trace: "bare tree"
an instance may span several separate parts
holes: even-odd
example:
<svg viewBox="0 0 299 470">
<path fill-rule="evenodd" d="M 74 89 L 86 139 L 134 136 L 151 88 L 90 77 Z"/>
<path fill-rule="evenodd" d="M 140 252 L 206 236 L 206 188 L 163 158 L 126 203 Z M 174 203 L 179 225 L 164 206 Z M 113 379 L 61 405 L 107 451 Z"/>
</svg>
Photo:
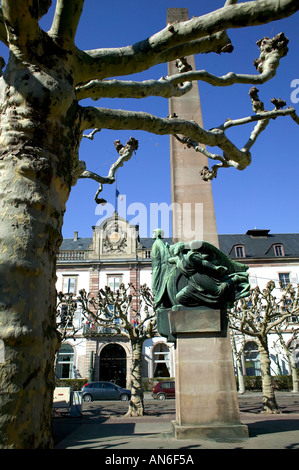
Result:
<svg viewBox="0 0 299 470">
<path fill-rule="evenodd" d="M 78 305 L 75 298 L 73 293 L 69 293 L 65 294 L 60 291 L 57 295 L 57 312 L 56 316 L 57 320 L 57 330 L 60 337 L 60 341 L 63 342 L 70 338 L 72 339 L 76 337 L 76 334 L 80 331 L 81 327 L 81 322 L 75 322 L 75 316 L 78 310 Z"/>
<path fill-rule="evenodd" d="M 293 393 L 299 393 L 299 379 L 298 375 L 296 362 L 293 353 L 297 349 L 298 343 L 297 343 L 299 332 L 299 328 L 294 326 L 293 321 L 290 322 L 289 317 L 283 324 L 277 325 L 275 331 L 278 336 L 278 340 L 275 342 L 274 346 L 279 352 L 283 351 L 283 355 L 286 359 L 289 365 L 291 373 L 293 389 L 292 390 Z M 287 342 L 283 333 L 288 332 L 292 334 L 292 337 Z M 291 317 L 291 320 L 295 320 L 297 324 L 299 319 L 298 314 Z"/>
<path fill-rule="evenodd" d="M 257 342 L 260 355 L 260 359 L 262 383 L 262 394 L 263 412 L 268 413 L 278 413 L 279 409 L 276 401 L 274 389 L 271 376 L 269 347 L 268 342 L 270 334 L 275 333 L 290 320 L 299 319 L 298 296 L 298 289 L 296 292 L 290 285 L 283 289 L 283 293 L 279 299 L 272 293 L 275 288 L 275 281 L 270 281 L 262 292 L 258 287 L 251 290 L 250 296 L 237 302 L 233 309 L 229 310 L 229 322 L 230 328 L 247 336 L 253 337 Z"/>
<path fill-rule="evenodd" d="M 143 416 L 144 412 L 143 387 L 142 380 L 142 349 L 145 340 L 153 337 L 157 333 L 156 324 L 156 313 L 154 309 L 154 300 L 152 292 L 147 285 L 143 285 L 137 290 L 131 283 L 127 287 L 123 283 L 115 293 L 108 287 L 99 291 L 97 297 L 89 297 L 85 290 L 81 290 L 77 300 L 82 309 L 82 313 L 96 328 L 101 327 L 108 328 L 113 337 L 120 335 L 129 339 L 132 352 L 131 381 L 131 398 L 126 416 Z"/>
<path fill-rule="evenodd" d="M 91 129 L 140 130 L 161 135 L 171 134 L 188 139 L 198 150 L 201 144 L 219 147 L 224 155 L 215 157 L 223 167 L 234 166 L 241 170 L 250 163 L 250 143 L 239 149 L 226 137 L 225 130 L 229 126 L 255 121 L 257 126 L 249 142 L 255 141 L 261 130 L 271 119 L 289 114 L 297 123 L 298 119 L 293 108 L 259 111 L 241 121 L 233 121 L 211 130 L 204 130 L 195 121 L 186 121 L 179 118 L 162 118 L 145 113 L 79 105 L 80 101 L 88 96 L 97 99 L 108 95 L 141 98 L 147 96 L 168 97 L 187 92 L 192 81 L 201 78 L 182 68 L 179 77 L 170 77 L 139 83 L 110 78 L 138 73 L 155 65 L 178 59 L 191 54 L 215 52 L 231 52 L 232 48 L 226 29 L 263 24 L 290 16 L 299 9 L 298 0 L 268 0 L 247 2 L 237 5 L 235 0 L 228 0 L 223 7 L 214 12 L 179 23 L 171 24 L 144 40 L 132 45 L 117 48 L 81 50 L 75 44 L 75 36 L 85 0 L 57 0 L 52 25 L 46 33 L 38 21 L 48 12 L 52 0 L 2 0 L 0 12 L 0 39 L 9 49 L 9 60 L 0 78 L 1 162 L 0 182 L 1 194 L 0 227 L 1 279 L 0 336 L 5 347 L 5 364 L 1 364 L 0 445 L 4 448 L 47 448 L 52 446 L 51 431 L 51 409 L 54 385 L 54 359 L 60 343 L 56 328 L 56 299 L 55 284 L 56 258 L 62 238 L 61 231 L 66 204 L 71 190 L 79 178 L 89 177 L 100 183 L 97 199 L 102 184 L 113 181 L 113 175 L 106 178 L 88 171 L 85 163 L 79 160 L 78 150 L 84 132 Z M 280 57 L 285 53 L 286 40 L 279 38 L 272 43 L 269 53 L 273 59 L 268 61 L 268 45 L 264 48 L 262 42 L 258 73 L 263 79 L 254 76 L 246 78 L 246 83 L 259 84 L 274 74 Z M 242 76 L 217 78 L 202 74 L 213 85 L 245 82 Z M 136 140 L 131 140 L 122 148 L 127 155 L 125 159 L 136 150 Z"/>
<path fill-rule="evenodd" d="M 230 340 L 235 361 L 238 380 L 238 393 L 241 394 L 245 393 L 246 390 L 245 385 L 243 369 L 242 360 L 245 344 L 246 344 L 245 335 L 230 328 L 229 330 L 230 336 Z"/>
</svg>

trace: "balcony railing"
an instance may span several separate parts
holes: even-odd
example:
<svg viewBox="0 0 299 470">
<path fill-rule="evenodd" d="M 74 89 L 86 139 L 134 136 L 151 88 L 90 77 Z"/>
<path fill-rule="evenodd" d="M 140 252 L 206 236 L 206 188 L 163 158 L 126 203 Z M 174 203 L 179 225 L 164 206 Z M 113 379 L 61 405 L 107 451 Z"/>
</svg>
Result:
<svg viewBox="0 0 299 470">
<path fill-rule="evenodd" d="M 107 327 L 98 325 L 89 324 L 85 324 L 84 326 L 83 324 L 83 335 L 88 336 L 109 335 L 122 334 L 115 329 L 111 327 Z M 125 333 L 125 329 L 120 329 L 123 330 Z"/>
<path fill-rule="evenodd" d="M 84 251 L 60 251 L 58 254 L 58 261 L 68 261 L 85 260 L 86 258 L 86 252 Z"/>
</svg>

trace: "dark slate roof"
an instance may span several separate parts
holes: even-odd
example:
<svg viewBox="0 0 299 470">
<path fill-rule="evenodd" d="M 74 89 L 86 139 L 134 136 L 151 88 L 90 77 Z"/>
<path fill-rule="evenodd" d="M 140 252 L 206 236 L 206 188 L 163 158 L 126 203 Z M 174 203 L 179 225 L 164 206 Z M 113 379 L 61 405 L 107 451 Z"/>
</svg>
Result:
<svg viewBox="0 0 299 470">
<path fill-rule="evenodd" d="M 250 230 L 245 234 L 219 234 L 219 247 L 222 252 L 228 256 L 234 257 L 234 245 L 244 245 L 246 259 L 255 258 L 270 258 L 275 256 L 273 248 L 273 245 L 278 244 L 282 244 L 284 249 L 285 257 L 299 257 L 299 233 L 295 233 L 291 234 L 287 233 L 277 234 L 271 234 L 269 230 L 254 230 Z M 81 238 L 79 236 L 77 240 L 71 239 L 64 239 L 60 248 L 61 251 L 81 251 L 88 250 L 92 242 L 92 238 Z M 141 238 L 140 242 L 144 249 L 151 249 L 154 239 L 150 238 Z M 165 238 L 164 242 L 172 243 L 172 238 Z"/>
<path fill-rule="evenodd" d="M 140 242 L 144 249 L 151 249 L 152 246 L 154 242 L 154 239 L 152 238 L 142 238 L 141 237 Z M 162 240 L 166 243 L 172 244 L 172 238 L 165 238 Z"/>
<path fill-rule="evenodd" d="M 299 256 L 299 234 L 295 233 L 296 234 L 272 234 L 267 231 L 267 234 L 252 230 L 247 232 L 246 234 L 230 234 L 218 235 L 219 241 L 219 248 L 226 255 L 234 257 L 234 253 L 232 251 L 235 245 L 244 245 L 245 253 L 246 258 L 258 258 L 271 257 L 275 256 L 273 245 L 278 244 L 283 245 L 284 253 L 286 257 L 290 257 Z"/>
<path fill-rule="evenodd" d="M 91 244 L 93 240 L 92 238 L 81 238 L 79 236 L 77 240 L 71 239 L 63 239 L 63 241 L 60 247 L 60 251 L 73 251 L 77 250 L 82 251 L 88 250 L 88 249 Z"/>
<path fill-rule="evenodd" d="M 63 241 L 60 247 L 60 251 L 77 251 L 88 250 L 88 249 L 92 243 L 93 239 L 91 238 L 81 238 L 79 236 L 77 240 L 71 239 L 63 239 Z M 154 241 L 153 239 L 149 237 L 150 238 L 141 238 L 140 241 L 141 244 L 144 249 L 151 249 L 152 245 Z M 164 241 L 169 243 L 170 244 L 172 243 L 172 239 L 170 238 L 165 238 Z"/>
<path fill-rule="evenodd" d="M 218 234 L 219 242 L 219 247 L 222 252 L 228 256 L 235 257 L 234 248 L 235 245 L 244 245 L 245 253 L 246 258 L 255 258 L 274 257 L 275 255 L 273 245 L 279 244 L 283 244 L 284 253 L 286 257 L 299 257 L 299 234 L 271 234 L 269 230 L 254 230 L 250 230 L 245 234 Z M 143 238 L 140 240 L 145 249 L 150 249 L 154 240 L 150 238 Z M 163 240 L 171 244 L 172 242 L 171 237 Z"/>
</svg>

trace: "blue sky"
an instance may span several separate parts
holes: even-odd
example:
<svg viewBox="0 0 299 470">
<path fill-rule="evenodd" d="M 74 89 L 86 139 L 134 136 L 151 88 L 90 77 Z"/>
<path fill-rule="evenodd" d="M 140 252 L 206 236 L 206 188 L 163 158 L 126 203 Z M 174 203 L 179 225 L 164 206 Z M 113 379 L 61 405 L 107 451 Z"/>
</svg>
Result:
<svg viewBox="0 0 299 470">
<path fill-rule="evenodd" d="M 232 169 L 220 170 L 212 185 L 218 233 L 245 233 L 248 229 L 257 228 L 270 229 L 272 233 L 299 232 L 298 183 L 299 158 L 298 145 L 299 128 L 289 116 L 272 121 L 252 149 L 252 165 L 242 172 Z M 137 202 L 149 207 L 151 203 L 170 203 L 169 137 L 139 132 L 102 130 L 93 140 L 83 139 L 80 150 L 80 159 L 85 160 L 88 169 L 107 176 L 110 165 L 117 157 L 113 143 L 116 138 L 125 143 L 131 135 L 139 140 L 139 148 L 135 156 L 119 170 L 117 180 L 118 189 L 126 198 L 127 207 Z M 223 6 L 224 0 L 212 0 L 208 2 L 201 0 L 154 0 L 150 2 L 143 0 L 135 0 L 103 2 L 99 0 L 86 0 L 76 39 L 77 46 L 83 49 L 126 46 L 146 38 L 166 26 L 167 8 L 180 7 L 188 8 L 190 17 L 207 13 Z M 213 54 L 196 56 L 197 68 L 221 75 L 231 71 L 239 73 L 257 73 L 252 62 L 260 54 L 255 42 L 266 35 L 271 37 L 283 31 L 289 39 L 289 53 L 281 62 L 276 77 L 259 88 L 259 95 L 268 109 L 273 109 L 270 100 L 274 97 L 283 99 L 299 113 L 299 103 L 291 103 L 291 93 L 299 99 L 298 24 L 299 12 L 289 18 L 258 27 L 229 30 L 228 34 L 234 46 L 234 53 L 220 55 Z M 246 85 L 218 88 L 199 82 L 199 87 L 204 125 L 208 129 L 224 122 L 228 117 L 237 118 L 252 114 L 248 93 L 250 86 Z M 90 180 L 79 180 L 69 199 L 64 221 L 63 236 L 69 239 L 77 229 L 81 237 L 92 236 L 92 226 L 97 224 L 102 216 L 102 206 L 97 208 L 93 198 L 98 184 Z M 149 98 L 142 100 L 103 99 L 97 102 L 87 100 L 84 104 L 149 112 L 165 118 L 168 113 L 168 101 L 161 98 Z M 133 77 L 136 81 L 151 78 L 158 79 L 167 73 L 167 67 L 165 63 Z M 240 146 L 247 142 L 252 126 L 234 128 L 228 135 Z M 110 203 L 115 204 L 115 185 L 105 187 L 101 195 Z M 290 85 L 297 79 L 298 94 Z M 0 47 L 0 54 L 7 57 L 4 46 Z M 49 18 L 42 21 L 46 28 L 49 23 Z M 134 215 L 128 215 L 129 221 Z"/>
</svg>

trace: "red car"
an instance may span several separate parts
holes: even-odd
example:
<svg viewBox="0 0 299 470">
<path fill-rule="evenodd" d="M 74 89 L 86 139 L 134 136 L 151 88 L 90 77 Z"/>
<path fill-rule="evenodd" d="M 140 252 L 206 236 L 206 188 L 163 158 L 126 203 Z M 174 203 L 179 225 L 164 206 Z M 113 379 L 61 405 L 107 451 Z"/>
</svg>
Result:
<svg viewBox="0 0 299 470">
<path fill-rule="evenodd" d="M 175 398 L 175 382 L 169 381 L 171 382 L 158 382 L 153 389 L 152 395 L 154 399 L 164 400 L 167 398 Z"/>
</svg>

